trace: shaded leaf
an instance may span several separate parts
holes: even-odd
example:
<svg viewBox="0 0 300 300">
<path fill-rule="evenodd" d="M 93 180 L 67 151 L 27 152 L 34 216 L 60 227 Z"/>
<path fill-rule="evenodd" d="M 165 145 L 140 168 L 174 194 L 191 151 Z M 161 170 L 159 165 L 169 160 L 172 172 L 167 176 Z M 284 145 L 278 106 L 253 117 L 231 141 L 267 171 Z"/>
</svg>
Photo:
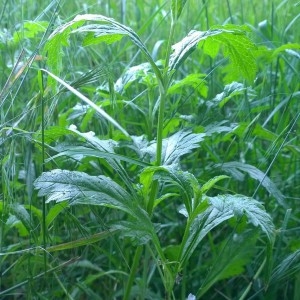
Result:
<svg viewBox="0 0 300 300">
<path fill-rule="evenodd" d="M 242 172 L 248 173 L 250 177 L 259 181 L 262 186 L 278 201 L 280 205 L 285 206 L 286 206 L 285 199 L 284 195 L 280 192 L 276 186 L 266 174 L 255 167 L 251 165 L 242 163 L 240 162 L 234 161 L 232 162 L 227 162 L 220 165 L 221 169 L 235 177 L 238 180 L 243 180 L 243 176 L 244 176 Z"/>
<path fill-rule="evenodd" d="M 204 194 L 212 188 L 218 181 L 229 178 L 230 177 L 223 175 L 219 175 L 221 176 L 217 176 L 211 179 L 204 184 L 203 185 L 200 190 Z"/>
<path fill-rule="evenodd" d="M 219 107 L 223 107 L 229 100 L 236 96 L 240 95 L 244 96 L 246 91 L 247 91 L 247 95 L 250 99 L 255 97 L 256 95 L 254 90 L 250 88 L 245 86 L 244 84 L 236 82 L 233 82 L 225 86 L 223 92 L 219 94 L 217 94 L 213 100 L 219 104 Z"/>
<path fill-rule="evenodd" d="M 279 264 L 274 270 L 271 276 L 270 283 L 268 284 L 277 284 L 281 281 L 286 280 L 291 280 L 292 275 L 293 276 L 300 271 L 300 249 L 289 255 L 279 263 Z"/>
<path fill-rule="evenodd" d="M 168 90 L 168 94 L 181 94 L 182 92 L 182 88 L 189 86 L 190 86 L 196 90 L 202 97 L 206 98 L 208 93 L 208 88 L 207 83 L 205 79 L 206 75 L 197 73 L 198 74 L 190 74 L 188 75 L 183 79 L 179 81 L 174 83 L 170 86 Z"/>
<path fill-rule="evenodd" d="M 207 291 L 218 281 L 224 279 L 239 275 L 239 274 L 243 273 L 245 267 L 251 260 L 255 252 L 255 246 L 258 236 L 256 231 L 249 231 L 242 234 L 233 234 L 224 241 L 219 245 L 217 250 L 218 253 L 216 257 L 213 257 L 213 261 L 211 263 L 211 267 L 200 288 L 197 293 L 197 297 L 201 297 Z"/>
<path fill-rule="evenodd" d="M 58 152 L 59 153 L 46 160 L 46 162 L 62 156 L 66 156 L 72 158 L 76 160 L 81 160 L 85 157 L 95 157 L 107 159 L 111 159 L 119 161 L 125 161 L 130 163 L 134 165 L 139 165 L 143 167 L 150 165 L 148 164 L 143 162 L 129 157 L 114 153 L 99 150 L 87 147 L 81 146 L 74 146 L 66 144 L 62 147 L 60 146 L 51 148 Z"/>
<path fill-rule="evenodd" d="M 182 265 L 185 264 L 203 238 L 213 229 L 225 221 L 235 217 L 238 219 L 246 216 L 249 223 L 261 229 L 267 236 L 270 242 L 272 242 L 274 238 L 274 226 L 271 217 L 267 214 L 262 205 L 257 201 L 251 198 L 240 195 L 222 195 L 214 197 L 207 197 L 206 201 L 202 202 L 197 209 L 197 213 L 189 217 L 188 222 L 183 239 L 181 251 L 179 258 Z M 207 202 L 209 206 L 205 208 L 205 202 Z"/>
</svg>

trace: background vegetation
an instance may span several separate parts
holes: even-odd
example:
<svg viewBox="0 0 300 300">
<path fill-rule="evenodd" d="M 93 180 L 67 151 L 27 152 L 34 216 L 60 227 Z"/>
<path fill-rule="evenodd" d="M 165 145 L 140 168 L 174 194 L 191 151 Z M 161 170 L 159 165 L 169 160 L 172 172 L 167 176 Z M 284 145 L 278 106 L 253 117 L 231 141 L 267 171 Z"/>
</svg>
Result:
<svg viewBox="0 0 300 300">
<path fill-rule="evenodd" d="M 80 1 L 3 0 L 0 7 L 0 113 L 0 159 L 1 163 L 0 218 L 0 299 L 194 299 L 202 297 L 209 299 L 300 299 L 300 227 L 300 178 L 299 93 L 300 48 L 299 39 L 300 1 L 229 1 L 196 0 L 182 1 L 108 1 L 92 0 Z M 61 27 L 79 14 L 101 14 L 133 29 L 144 43 L 164 78 L 161 82 L 139 47 L 130 38 L 117 36 L 86 46 L 83 30 L 71 35 Z M 185 60 L 172 75 L 166 70 L 169 47 L 181 41 L 193 30 L 204 31 L 209 30 L 221 31 L 220 38 L 227 29 L 234 33 L 219 43 L 229 42 L 223 53 L 209 39 L 199 42 L 195 51 L 186 54 Z M 196 213 L 210 220 L 219 200 L 225 200 L 217 195 L 233 195 L 227 200 L 233 208 L 242 199 L 246 204 L 236 209 L 238 213 L 226 218 L 225 207 L 214 227 L 196 227 L 198 233 L 189 232 L 197 220 Z M 248 54 L 241 42 L 242 36 L 256 45 Z M 162 121 L 158 115 L 163 90 L 166 94 Z M 164 139 L 161 160 L 157 158 L 160 137 Z M 185 4 L 182 11 L 176 6 L 171 12 L 171 3 Z M 244 25 L 248 27 L 213 27 L 228 24 Z M 164 153 L 167 142 L 175 155 Z M 97 107 L 103 109 L 112 119 L 107 118 Z M 81 93 L 78 97 L 69 85 Z M 198 232 L 205 232 L 201 242 Z M 57 36 L 61 44 L 53 44 Z M 172 27 L 172 16 L 177 26 Z"/>
</svg>

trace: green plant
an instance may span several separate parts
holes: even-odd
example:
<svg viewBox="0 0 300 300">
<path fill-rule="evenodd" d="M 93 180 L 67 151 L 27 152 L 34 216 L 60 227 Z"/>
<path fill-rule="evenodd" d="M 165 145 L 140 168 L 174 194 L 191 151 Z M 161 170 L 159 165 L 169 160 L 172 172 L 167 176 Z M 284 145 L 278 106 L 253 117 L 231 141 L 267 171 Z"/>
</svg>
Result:
<svg viewBox="0 0 300 300">
<path fill-rule="evenodd" d="M 246 27 L 230 25 L 217 27 L 205 32 L 192 31 L 178 43 L 172 46 L 175 27 L 186 1 L 172 1 L 172 13 L 170 35 L 167 42 L 165 58 L 160 65 L 155 63 L 146 47 L 137 34 L 130 28 L 121 24 L 110 18 L 99 15 L 82 15 L 56 29 L 48 39 L 45 48 L 48 54 L 48 65 L 57 73 L 60 69 L 60 48 L 68 43 L 69 36 L 75 34 L 83 34 L 82 45 L 87 46 L 105 42 L 109 44 L 119 41 L 123 36 L 127 36 L 136 45 L 146 58 L 148 63 L 141 66 L 135 75 L 132 71 L 131 77 L 141 78 L 149 88 L 159 95 L 149 99 L 149 112 L 147 121 L 156 132 L 156 140 L 147 140 L 144 136 L 136 137 L 129 134 L 120 124 L 82 94 L 50 71 L 41 70 L 49 75 L 49 83 L 55 90 L 56 82 L 61 84 L 71 92 L 92 107 L 107 121 L 111 132 L 110 136 L 114 137 L 116 128 L 128 141 L 125 146 L 135 150 L 137 156 L 134 160 L 131 156 L 116 154 L 114 148 L 123 144 L 119 141 L 98 139 L 93 133 L 82 133 L 72 126 L 65 130 L 51 133 L 56 135 L 71 134 L 83 139 L 83 145 L 64 144 L 64 149 L 60 148 L 60 153 L 50 159 L 60 156 L 66 156 L 77 160 L 92 156 L 103 159 L 116 172 L 112 179 L 105 175 L 91 176 L 84 172 L 61 170 L 55 170 L 43 173 L 35 182 L 35 186 L 39 191 L 39 195 L 47 198 L 46 202 L 55 201 L 68 201 L 69 205 L 97 205 L 120 210 L 128 216 L 124 219 L 112 221 L 108 227 L 118 230 L 122 236 L 131 238 L 132 242 L 137 245 L 124 294 L 123 299 L 129 299 L 139 263 L 143 255 L 154 260 L 164 286 L 167 299 L 174 298 L 174 287 L 179 275 L 188 265 L 190 259 L 205 237 L 221 224 L 229 220 L 233 231 L 237 230 L 241 243 L 235 242 L 233 238 L 226 239 L 226 244 L 218 246 L 223 250 L 220 265 L 215 262 L 210 274 L 196 293 L 199 298 L 218 280 L 240 273 L 247 261 L 248 249 L 258 238 L 256 231 L 248 232 L 245 228 L 247 222 L 259 228 L 267 235 L 267 243 L 272 244 L 274 240 L 274 227 L 270 217 L 258 201 L 244 196 L 227 194 L 211 197 L 206 194 L 219 181 L 228 177 L 218 175 L 201 186 L 196 178 L 188 171 L 183 171 L 180 162 L 181 157 L 199 147 L 199 143 L 205 138 L 206 133 L 192 133 L 191 129 L 177 130 L 171 136 L 165 130 L 165 120 L 171 118 L 166 113 L 166 102 L 169 96 L 169 90 L 174 88 L 174 75 L 183 63 L 197 47 L 204 47 L 205 52 L 215 57 L 220 47 L 224 47 L 224 54 L 229 57 L 232 63 L 226 81 L 243 75 L 249 82 L 255 78 L 255 47 L 245 34 Z M 156 224 L 154 217 L 162 202 L 173 201 L 181 198 L 180 213 L 186 217 L 182 237 L 178 244 L 173 245 L 170 241 L 165 244 L 160 241 L 160 231 L 163 224 Z M 191 79 L 183 81 L 182 85 L 187 86 L 193 83 Z M 130 175 L 127 168 L 135 170 Z M 110 103 L 113 115 L 114 103 Z M 228 253 L 234 248 L 234 255 Z M 148 138 L 153 133 L 149 130 Z M 130 164 L 125 168 L 123 163 Z"/>
<path fill-rule="evenodd" d="M 225 3 L 202 1 L 199 11 L 197 1 L 171 1 L 171 9 L 168 15 L 168 4 L 160 1 L 122 1 L 121 5 L 107 1 L 100 12 L 120 19 L 122 23 L 102 15 L 86 14 L 69 19 L 70 15 L 77 15 L 79 11 L 97 11 L 94 1 L 52 1 L 38 18 L 26 5 L 8 18 L 4 12 L 14 7 L 8 0 L 1 13 L 0 45 L 2 69 L 8 80 L 1 78 L 1 194 L 0 297 L 15 297 L 19 294 L 30 298 L 157 299 L 234 298 L 296 299 L 299 268 L 298 218 L 299 158 L 298 136 L 294 134 L 299 117 L 297 107 L 299 83 L 297 70 L 299 45 L 291 42 L 297 34 L 292 25 L 298 20 L 286 3 L 277 1 Z M 270 20 L 258 23 L 265 17 L 259 11 L 270 11 Z M 194 28 L 208 30 L 183 32 L 198 23 Z M 37 20 L 13 24 L 27 17 Z M 40 199 L 34 191 L 34 185 L 39 191 Z M 258 47 L 247 37 L 257 40 Z M 212 23 L 225 25 L 211 27 Z M 289 39 L 283 32 L 289 31 Z M 243 13 L 252 10 L 253 14 Z"/>
</svg>

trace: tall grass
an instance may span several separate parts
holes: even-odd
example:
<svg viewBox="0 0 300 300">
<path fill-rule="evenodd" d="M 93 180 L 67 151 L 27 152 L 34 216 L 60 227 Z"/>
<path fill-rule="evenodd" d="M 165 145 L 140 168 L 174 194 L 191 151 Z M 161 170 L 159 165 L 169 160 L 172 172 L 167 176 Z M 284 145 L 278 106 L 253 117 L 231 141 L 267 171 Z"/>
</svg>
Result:
<svg viewBox="0 0 300 300">
<path fill-rule="evenodd" d="M 297 299 L 299 276 L 299 195 L 300 191 L 299 128 L 299 17 L 297 1 L 188 1 L 170 37 L 170 1 L 53 1 L 4 1 L 0 9 L 0 64 L 2 72 L 0 79 L 1 182 L 0 205 L 1 216 L 0 237 L 0 294 L 3 299 L 17 299 L 21 297 L 29 299 L 79 299 L 84 298 L 107 299 L 186 299 L 190 293 L 212 299 Z M 171 271 L 176 269 L 172 259 L 184 233 L 186 219 L 177 211 L 182 200 L 176 187 L 167 181 L 161 186 L 159 181 L 150 188 L 149 201 L 145 205 L 153 223 L 164 224 L 157 234 L 163 253 L 156 253 L 156 248 L 147 243 L 142 245 L 129 233 L 123 235 L 110 227 L 115 220 L 130 221 L 125 212 L 92 205 L 69 206 L 66 202 L 46 204 L 34 189 L 34 182 L 42 172 L 55 169 L 74 170 L 97 176 L 104 175 L 116 182 L 129 193 L 138 195 L 142 167 L 162 165 L 162 140 L 188 127 L 196 134 L 207 134 L 194 152 L 181 158 L 182 171 L 190 171 L 203 186 L 214 176 L 229 175 L 232 179 L 215 182 L 214 188 L 208 193 L 211 197 L 220 194 L 242 194 L 259 200 L 271 216 L 276 229 L 275 243 L 268 246 L 263 236 L 251 227 L 245 231 L 245 219 L 240 223 L 230 222 L 209 232 L 205 240 L 176 276 L 176 283 L 170 293 L 166 293 L 166 287 L 172 279 Z M 142 52 L 126 38 L 111 45 L 99 44 L 88 47 L 81 47 L 82 36 L 70 37 L 69 46 L 64 48 L 62 63 L 54 73 L 104 110 L 126 130 L 134 143 L 120 131 L 63 85 L 55 83 L 42 69 L 49 70 L 49 59 L 43 50 L 53 29 L 71 20 L 77 15 L 86 13 L 101 14 L 112 18 L 134 29 L 141 38 L 164 75 L 163 84 L 169 79 L 164 66 L 168 62 L 156 60 L 169 57 L 170 45 L 182 40 L 191 29 L 204 31 L 216 25 L 234 24 L 239 25 L 247 24 L 251 29 L 251 38 L 257 45 L 256 57 L 258 69 L 255 81 L 250 83 L 240 77 L 238 84 L 227 81 L 228 60 L 218 54 L 214 59 L 208 56 L 203 48 L 191 54 L 174 76 L 172 84 L 185 78 L 190 74 L 204 74 L 193 84 L 183 85 L 180 91 L 168 94 L 159 110 L 157 97 L 168 91 L 158 90 L 156 77 L 144 68 L 122 86 L 131 67 L 146 62 Z M 70 158 L 56 155 L 72 146 L 82 150 L 87 137 L 67 128 L 75 124 L 79 133 L 92 131 L 101 139 L 110 139 L 119 144 L 115 156 L 108 150 L 108 156 L 81 155 L 80 151 Z M 146 140 L 156 140 L 159 149 L 157 160 L 136 155 Z M 238 249 L 244 255 L 236 258 L 236 268 L 217 281 L 218 265 L 222 266 Z M 172 197 L 173 201 L 164 201 L 163 195 Z M 169 257 L 169 264 L 162 260 L 164 256 Z M 111 151 L 113 144 L 105 144 Z"/>
</svg>

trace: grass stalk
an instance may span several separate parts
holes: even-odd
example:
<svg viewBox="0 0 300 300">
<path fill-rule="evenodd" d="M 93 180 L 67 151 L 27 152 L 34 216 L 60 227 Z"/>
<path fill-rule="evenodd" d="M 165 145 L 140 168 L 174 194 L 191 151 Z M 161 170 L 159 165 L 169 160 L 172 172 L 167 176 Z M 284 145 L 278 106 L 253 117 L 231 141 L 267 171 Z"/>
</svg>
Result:
<svg viewBox="0 0 300 300">
<path fill-rule="evenodd" d="M 123 300 L 129 300 L 131 291 L 134 281 L 137 270 L 144 247 L 142 246 L 138 246 L 135 253 L 133 260 L 132 266 L 131 267 L 129 277 L 126 286 L 123 298 Z"/>
</svg>

